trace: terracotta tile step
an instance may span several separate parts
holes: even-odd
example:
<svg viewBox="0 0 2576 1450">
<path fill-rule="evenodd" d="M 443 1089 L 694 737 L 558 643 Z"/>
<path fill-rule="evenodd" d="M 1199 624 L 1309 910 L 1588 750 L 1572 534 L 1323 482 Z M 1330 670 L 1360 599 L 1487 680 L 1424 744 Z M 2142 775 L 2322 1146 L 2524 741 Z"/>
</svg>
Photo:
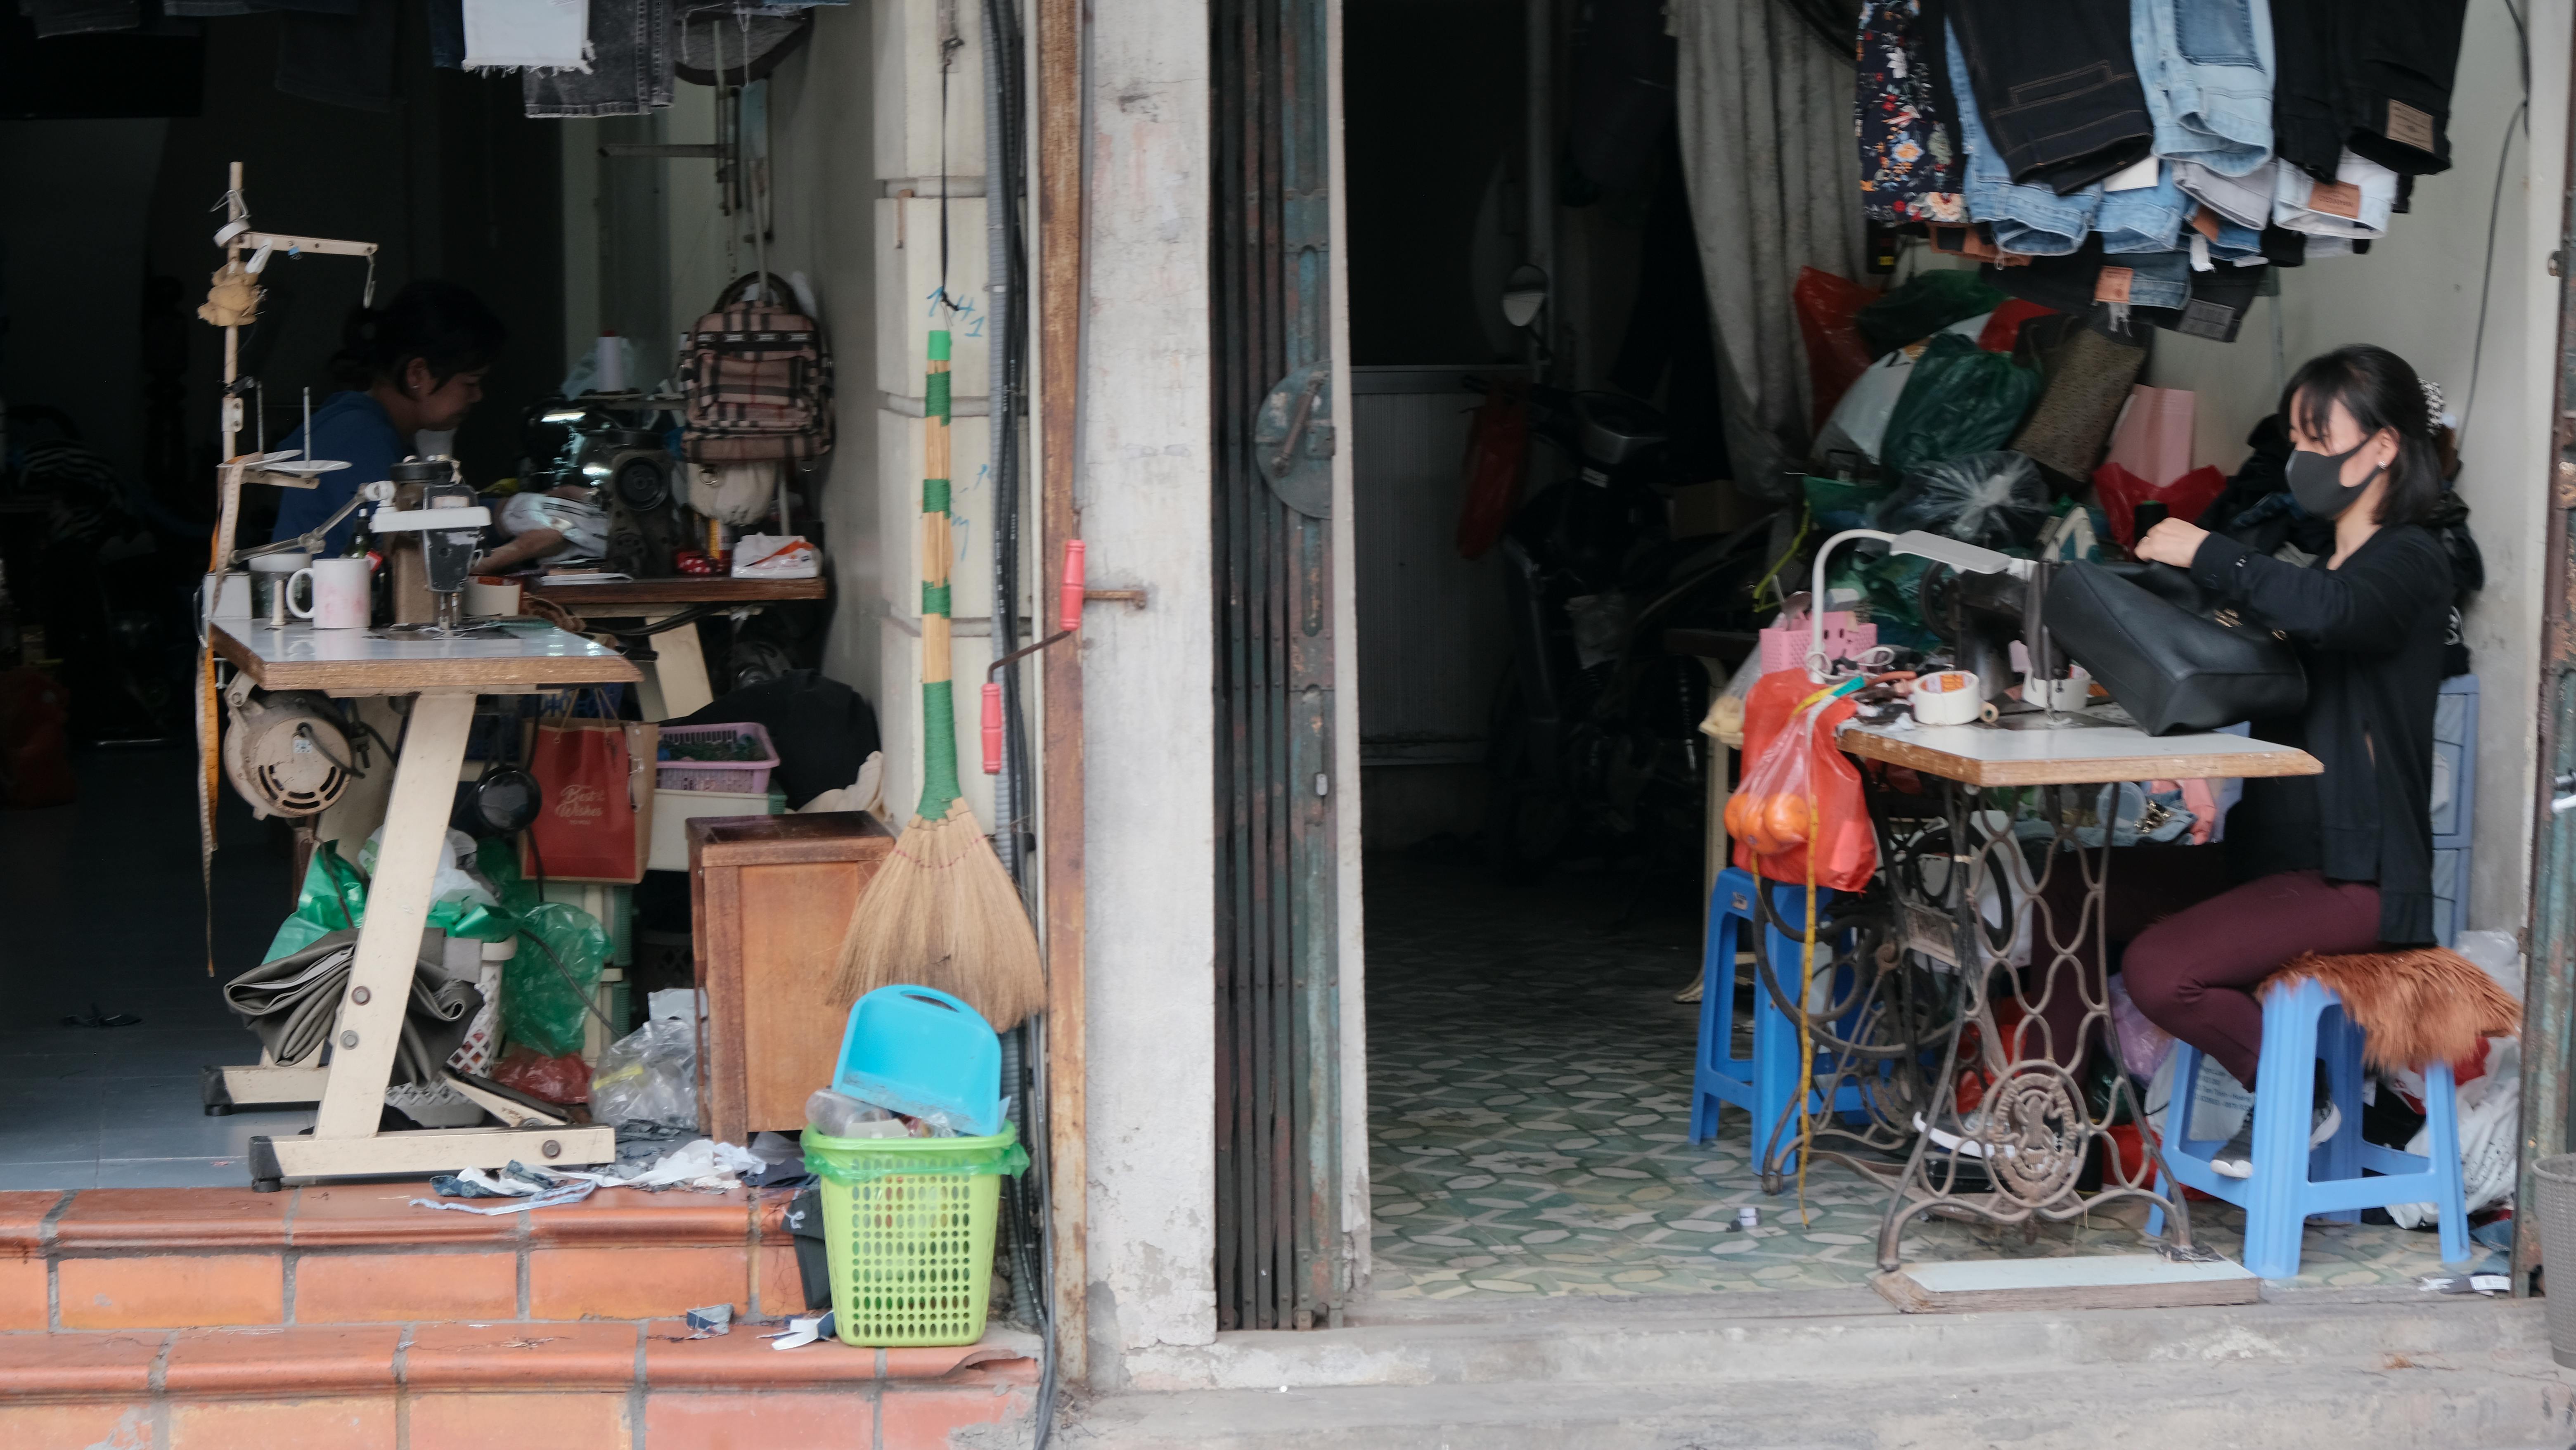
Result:
<svg viewBox="0 0 2576 1450">
<path fill-rule="evenodd" d="M 272 1196 L 232 1190 L 109 1190 L 0 1194 L 0 1330 L 104 1330 L 456 1320 L 639 1319 L 725 1302 L 747 1315 L 799 1313 L 804 1301 L 790 1238 L 780 1222 L 787 1196 L 605 1190 L 581 1205 L 493 1217 L 416 1207 L 424 1183 L 315 1186 Z"/>
<path fill-rule="evenodd" d="M 108 1189 L 0 1192 L 0 1259 L 69 1251 L 209 1249 L 236 1250 L 368 1246 L 384 1248 L 515 1242 L 566 1245 L 601 1243 L 679 1245 L 740 1244 L 752 1240 L 759 1219 L 776 1228 L 786 1196 L 737 1188 L 723 1194 L 605 1189 L 580 1204 L 493 1217 L 416 1207 L 411 1200 L 435 1197 L 423 1181 L 326 1184 L 262 1195 L 245 1189 Z"/>
<path fill-rule="evenodd" d="M 0 1333 L 0 1445 L 29 1450 L 109 1445 L 194 1450 L 315 1445 L 425 1449 L 504 1444 L 697 1450 L 739 1445 L 947 1445 L 952 1430 L 1027 1420 L 1035 1404 L 1035 1340 L 1001 1331 L 972 1347 L 860 1351 L 829 1342 L 780 1354 L 745 1323 L 723 1338 L 690 1341 L 677 1320 L 543 1325 L 458 1323 L 140 1332 Z"/>
</svg>

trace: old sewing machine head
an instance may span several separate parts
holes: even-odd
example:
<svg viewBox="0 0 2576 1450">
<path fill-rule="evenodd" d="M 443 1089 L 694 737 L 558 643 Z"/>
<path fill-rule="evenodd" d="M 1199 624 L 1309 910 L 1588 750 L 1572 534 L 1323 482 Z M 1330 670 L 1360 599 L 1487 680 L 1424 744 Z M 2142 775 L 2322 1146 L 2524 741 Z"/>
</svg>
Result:
<svg viewBox="0 0 2576 1450">
<path fill-rule="evenodd" d="M 1817 549 L 1813 567 L 1813 598 L 1825 600 L 1827 558 L 1836 545 L 1855 539 L 1880 540 L 1893 553 L 1917 556 L 1948 567 L 1954 579 L 1940 600 L 1928 596 L 1940 591 L 1926 574 L 1925 620 L 1953 646 L 1957 665 L 1990 685 L 1989 698 L 2001 704 L 2016 675 L 2009 665 L 2011 645 L 2018 638 L 2027 653 L 2030 679 L 2051 680 L 2062 675 L 2064 662 L 2047 630 L 2043 603 L 2053 567 L 2049 561 L 2025 559 L 1920 530 L 1897 534 L 1860 528 L 1836 534 Z M 1815 642 L 1807 662 L 1811 678 L 1823 684 L 1833 672 L 1822 645 L 1824 608 L 1813 608 Z M 2046 706 L 2034 715 L 2007 717 L 2007 725 L 2078 723 L 2058 710 L 2053 692 L 2041 691 Z"/>
<path fill-rule="evenodd" d="M 685 401 L 675 396 L 635 394 L 586 394 L 574 400 L 549 399 L 530 410 L 521 432 L 528 476 L 536 487 L 586 486 L 609 516 L 606 561 L 610 568 L 638 576 L 670 574 L 682 531 L 676 507 L 686 505 L 682 469 L 653 423 Z"/>
<path fill-rule="evenodd" d="M 391 626 L 387 632 L 451 635 L 498 634 L 497 625 L 466 626 L 461 615 L 461 598 L 485 528 L 492 521 L 489 509 L 477 503 L 473 489 L 462 481 L 453 458 L 438 456 L 427 459 L 406 459 L 390 469 L 398 497 L 407 486 L 416 485 L 422 490 L 417 508 L 378 508 L 370 523 L 377 534 L 417 534 L 423 553 L 427 587 L 437 603 L 435 623 Z"/>
</svg>

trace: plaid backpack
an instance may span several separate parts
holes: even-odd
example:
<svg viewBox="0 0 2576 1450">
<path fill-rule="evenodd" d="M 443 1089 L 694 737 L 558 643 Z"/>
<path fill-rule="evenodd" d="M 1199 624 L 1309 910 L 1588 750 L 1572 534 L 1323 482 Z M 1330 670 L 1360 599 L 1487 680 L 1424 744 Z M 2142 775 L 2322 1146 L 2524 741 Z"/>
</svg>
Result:
<svg viewBox="0 0 2576 1450">
<path fill-rule="evenodd" d="M 686 398 L 684 448 L 689 459 L 706 463 L 810 459 L 829 451 L 833 436 L 833 363 L 821 326 L 791 306 L 765 299 L 793 295 L 773 276 L 755 273 L 736 280 L 691 332 L 680 381 Z"/>
</svg>

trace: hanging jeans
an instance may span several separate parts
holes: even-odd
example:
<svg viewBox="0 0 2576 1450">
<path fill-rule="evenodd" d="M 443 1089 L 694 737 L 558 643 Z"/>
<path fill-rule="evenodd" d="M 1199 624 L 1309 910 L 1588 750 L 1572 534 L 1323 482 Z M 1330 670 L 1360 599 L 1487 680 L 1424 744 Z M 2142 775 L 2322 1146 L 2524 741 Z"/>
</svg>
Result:
<svg viewBox="0 0 2576 1450">
<path fill-rule="evenodd" d="M 674 58 L 668 0 L 590 0 L 588 23 L 592 70 L 523 73 L 524 111 L 531 118 L 555 118 L 645 114 L 672 104 L 674 92 Z"/>
<path fill-rule="evenodd" d="M 2447 170 L 2452 161 L 2447 126 L 2465 21 L 2466 0 L 2335 0 L 2344 7 L 2342 117 L 2346 127 L 2345 146 L 2380 165 L 2410 176 Z"/>
<path fill-rule="evenodd" d="M 2008 252 L 2040 257 L 2069 255 L 2084 245 L 2087 233 L 2100 232 L 2103 251 L 2115 254 L 2163 252 L 2173 249 L 2192 205 L 2175 183 L 2170 166 L 2158 166 L 2158 181 L 2147 187 L 2107 192 L 2099 181 L 2062 195 L 2047 186 L 2016 182 L 1985 124 L 1982 107 L 1970 86 L 1970 67 L 1955 27 L 1948 38 L 1948 58 L 1958 110 L 1959 131 L 1967 154 L 1967 202 L 1970 216 L 1993 227 L 1995 245 Z"/>
<path fill-rule="evenodd" d="M 2465 19 L 2466 0 L 2270 0 L 2277 64 L 2274 117 L 2276 154 L 2321 180 L 2332 177 L 2346 148 L 2403 175 L 2424 175 L 2449 169 L 2451 156 L 2447 126 Z"/>
<path fill-rule="evenodd" d="M 2203 204 L 2225 221 L 2257 232 L 2271 223 L 2277 185 L 2274 173 L 2278 162 L 2267 161 L 2242 175 L 2222 175 L 2202 163 L 2187 160 L 2174 162 L 2176 181 L 2186 195 Z"/>
<path fill-rule="evenodd" d="M 2297 167 L 2278 167 L 2273 220 L 2280 227 L 2317 236 L 2372 240 L 2386 234 L 2396 194 L 2397 174 L 2351 150 L 2342 154 L 2335 183 L 2320 183 Z"/>
<path fill-rule="evenodd" d="M 2153 133 L 2131 41 L 2130 0 L 1980 0 L 1956 7 L 1949 19 L 1952 38 L 1964 51 L 1972 84 L 1957 83 L 1958 107 L 1964 116 L 1972 98 L 2011 182 L 2041 185 L 2063 196 L 2114 174 L 2149 155 Z"/>
<path fill-rule="evenodd" d="M 2134 0 L 2132 40 L 2154 132 L 2154 153 L 2171 161 L 2194 161 L 2221 175 L 2242 175 L 2270 159 L 2272 139 L 2273 61 L 2270 7 L 2266 0 Z"/>
</svg>

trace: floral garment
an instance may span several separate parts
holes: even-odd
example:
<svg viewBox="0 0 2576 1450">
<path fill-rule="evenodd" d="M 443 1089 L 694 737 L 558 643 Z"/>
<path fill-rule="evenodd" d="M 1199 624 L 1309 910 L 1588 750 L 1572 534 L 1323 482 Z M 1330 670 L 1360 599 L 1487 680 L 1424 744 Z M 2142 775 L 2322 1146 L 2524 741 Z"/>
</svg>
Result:
<svg viewBox="0 0 2576 1450">
<path fill-rule="evenodd" d="M 1890 223 L 1966 221 L 1962 157 L 1938 86 L 1938 62 L 1927 63 L 1924 35 L 1940 36 L 1937 14 L 1927 23 L 1925 0 L 1863 0 L 1857 44 L 1855 126 L 1860 156 L 1864 213 L 1870 220 Z"/>
</svg>

